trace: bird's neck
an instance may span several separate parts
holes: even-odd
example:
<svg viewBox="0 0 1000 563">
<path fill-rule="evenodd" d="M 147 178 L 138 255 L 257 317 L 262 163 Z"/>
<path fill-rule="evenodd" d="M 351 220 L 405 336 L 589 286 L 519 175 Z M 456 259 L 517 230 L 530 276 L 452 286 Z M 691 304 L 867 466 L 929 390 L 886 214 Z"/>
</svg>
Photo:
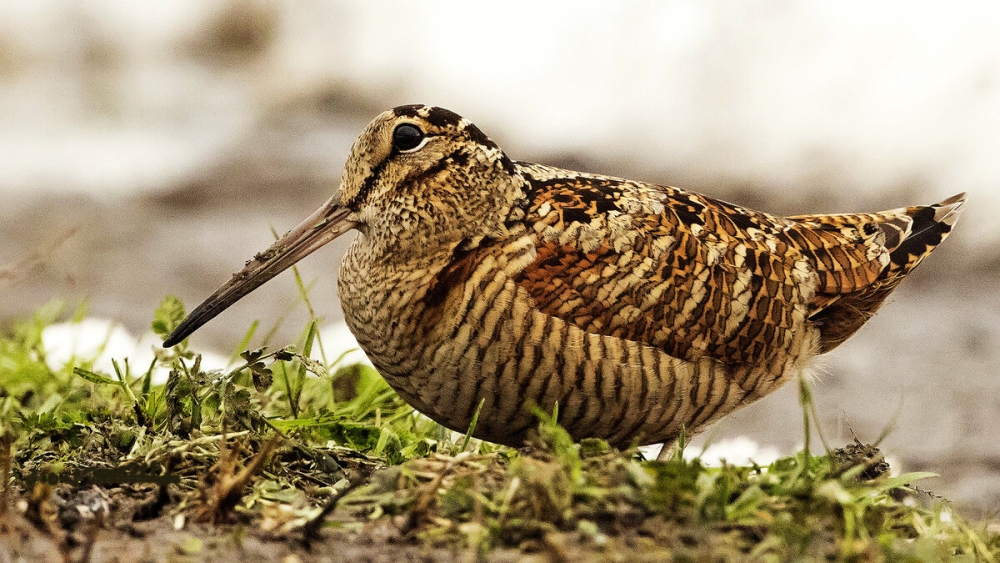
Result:
<svg viewBox="0 0 1000 563">
<path fill-rule="evenodd" d="M 450 260 L 450 252 L 445 251 L 414 258 L 405 264 L 392 260 L 381 260 L 368 251 L 360 236 L 349 249 L 342 262 L 338 282 L 338 291 L 347 323 L 361 346 L 379 368 L 383 365 L 404 366 L 409 364 L 408 358 L 402 356 L 420 341 L 423 329 L 421 321 L 425 308 L 423 298 L 433 285 L 437 275 L 445 268 Z"/>
</svg>

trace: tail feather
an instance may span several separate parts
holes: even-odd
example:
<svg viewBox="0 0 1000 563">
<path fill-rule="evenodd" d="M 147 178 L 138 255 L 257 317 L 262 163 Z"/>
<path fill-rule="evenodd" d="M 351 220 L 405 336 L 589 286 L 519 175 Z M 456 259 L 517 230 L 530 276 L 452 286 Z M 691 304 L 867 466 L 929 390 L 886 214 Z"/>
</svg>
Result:
<svg viewBox="0 0 1000 563">
<path fill-rule="evenodd" d="M 966 200 L 966 194 L 962 193 L 935 204 L 906 208 L 906 213 L 911 219 L 910 226 L 906 235 L 895 248 L 890 248 L 890 266 L 883 274 L 882 278 L 888 278 L 905 275 L 911 271 L 938 245 L 947 237 L 961 213 L 961 207 Z"/>
<path fill-rule="evenodd" d="M 932 205 L 903 208 L 877 213 L 793 217 L 813 238 L 827 236 L 828 244 L 810 246 L 807 250 L 816 256 L 814 262 L 820 275 L 817 293 L 811 305 L 811 319 L 819 327 L 821 335 L 821 350 L 825 352 L 833 349 L 857 331 L 878 309 L 892 289 L 947 237 L 960 214 L 966 195 L 962 193 Z M 848 255 L 848 260 L 830 260 L 838 253 Z M 844 246 L 836 247 L 833 241 L 839 238 Z"/>
</svg>

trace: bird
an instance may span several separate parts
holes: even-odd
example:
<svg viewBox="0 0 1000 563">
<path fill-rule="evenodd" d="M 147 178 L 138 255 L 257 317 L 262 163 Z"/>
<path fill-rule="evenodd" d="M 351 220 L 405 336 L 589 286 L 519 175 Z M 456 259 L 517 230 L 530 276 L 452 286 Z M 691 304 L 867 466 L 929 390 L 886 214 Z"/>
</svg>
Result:
<svg viewBox="0 0 1000 563">
<path fill-rule="evenodd" d="M 345 321 L 366 354 L 391 387 L 415 409 L 449 429 L 465 433 L 476 415 L 474 438 L 521 447 L 537 424 L 537 413 L 558 411 L 558 421 L 574 440 L 597 437 L 616 447 L 672 442 L 806 374 L 816 357 L 837 347 L 871 318 L 900 281 L 948 236 L 966 199 L 964 192 L 935 204 L 868 213 L 775 216 L 677 188 L 513 160 L 472 122 L 445 108 L 407 104 L 379 114 L 363 131 L 351 149 L 338 190 L 317 211 L 253 259 L 189 315 L 163 343 L 172 347 L 245 295 L 318 248 L 349 231 L 359 231 L 341 262 L 337 284 Z"/>
</svg>

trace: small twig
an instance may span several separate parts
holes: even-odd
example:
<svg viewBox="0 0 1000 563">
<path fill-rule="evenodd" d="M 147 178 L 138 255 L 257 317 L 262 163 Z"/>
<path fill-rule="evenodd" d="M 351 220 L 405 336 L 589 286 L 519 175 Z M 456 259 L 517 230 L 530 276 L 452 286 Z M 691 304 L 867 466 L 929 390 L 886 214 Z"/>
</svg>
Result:
<svg viewBox="0 0 1000 563">
<path fill-rule="evenodd" d="M 340 501 L 350 492 L 362 484 L 363 479 L 356 479 L 345 488 L 328 500 L 319 514 L 307 522 L 303 527 L 303 544 L 308 548 L 312 542 L 319 539 L 319 531 L 322 527 L 326 518 L 335 511 Z"/>
<path fill-rule="evenodd" d="M 218 459 L 206 475 L 202 477 L 199 493 L 204 504 L 199 509 L 197 516 L 198 520 L 206 520 L 215 524 L 224 523 L 241 498 L 243 489 L 249 484 L 253 476 L 258 473 L 282 440 L 279 436 L 273 436 L 260 447 L 256 455 L 241 469 L 237 470 L 238 458 L 241 448 L 238 444 L 228 447 L 225 440 L 222 442 Z"/>
</svg>

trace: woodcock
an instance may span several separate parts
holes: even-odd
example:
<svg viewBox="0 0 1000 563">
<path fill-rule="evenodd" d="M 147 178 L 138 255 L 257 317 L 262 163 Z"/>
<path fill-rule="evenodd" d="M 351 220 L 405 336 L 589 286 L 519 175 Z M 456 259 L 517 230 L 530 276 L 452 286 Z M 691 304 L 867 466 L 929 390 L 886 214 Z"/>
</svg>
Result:
<svg viewBox="0 0 1000 563">
<path fill-rule="evenodd" d="M 174 345 L 246 294 L 318 248 L 353 228 L 360 232 L 341 263 L 338 285 L 346 322 L 367 355 L 389 383 L 411 406 L 450 429 L 465 432 L 482 401 L 475 437 L 518 446 L 536 423 L 533 406 L 549 412 L 558 403 L 560 422 L 574 438 L 600 437 L 617 446 L 669 441 L 767 395 L 803 372 L 813 358 L 838 346 L 869 320 L 896 285 L 950 233 L 964 199 L 963 193 L 936 204 L 871 213 L 777 217 L 676 188 L 513 161 L 475 125 L 446 109 L 411 104 L 382 113 L 371 122 L 354 145 L 339 189 L 323 207 L 267 249 L 189 315 L 164 344 Z"/>
</svg>

